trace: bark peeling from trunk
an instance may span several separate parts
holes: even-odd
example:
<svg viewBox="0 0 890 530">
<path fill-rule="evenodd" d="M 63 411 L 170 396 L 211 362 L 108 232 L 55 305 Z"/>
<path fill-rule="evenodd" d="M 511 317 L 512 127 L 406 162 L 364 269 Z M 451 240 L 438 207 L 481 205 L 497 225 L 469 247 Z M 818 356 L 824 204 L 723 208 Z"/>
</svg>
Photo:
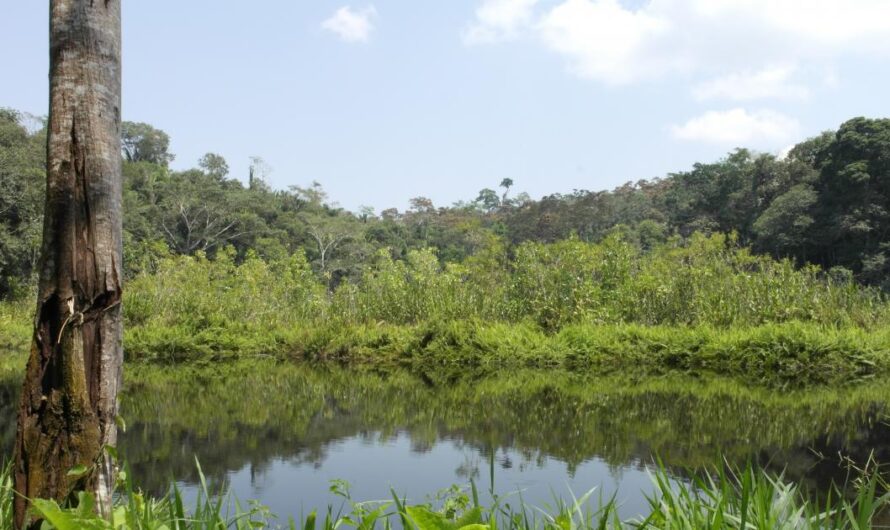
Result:
<svg viewBox="0 0 890 530">
<path fill-rule="evenodd" d="M 108 509 L 114 477 L 113 464 L 103 448 L 116 445 L 117 396 L 122 374 L 121 295 L 122 223 L 120 125 L 121 63 L 120 0 L 50 0 L 50 102 L 47 149 L 47 190 L 38 298 L 32 346 L 24 380 L 15 446 L 15 520 L 15 528 L 38 527 L 39 521 L 28 521 L 26 497 L 65 500 L 81 489 L 95 493 L 101 511 Z M 84 465 L 88 472 L 75 476 L 68 471 Z"/>
</svg>

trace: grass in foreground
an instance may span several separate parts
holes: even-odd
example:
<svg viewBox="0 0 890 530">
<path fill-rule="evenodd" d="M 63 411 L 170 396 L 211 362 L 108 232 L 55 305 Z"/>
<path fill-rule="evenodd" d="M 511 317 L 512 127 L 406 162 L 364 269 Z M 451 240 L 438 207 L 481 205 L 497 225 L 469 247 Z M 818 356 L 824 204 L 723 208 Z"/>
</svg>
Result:
<svg viewBox="0 0 890 530">
<path fill-rule="evenodd" d="M 342 528 L 369 530 L 399 527 L 416 530 L 514 530 L 673 529 L 830 530 L 875 528 L 879 517 L 885 516 L 890 499 L 884 483 L 876 472 L 863 472 L 851 485 L 854 495 L 845 497 L 838 490 L 823 501 L 811 501 L 794 485 L 750 467 L 736 473 L 719 471 L 687 483 L 675 481 L 661 465 L 651 473 L 656 492 L 649 498 L 649 512 L 630 520 L 621 520 L 615 499 L 592 501 L 593 490 L 580 497 L 565 501 L 557 499 L 552 506 L 541 508 L 527 505 L 520 500 L 515 507 L 496 496 L 489 506 L 482 505 L 474 485 L 469 494 L 460 492 L 438 504 L 411 505 L 394 493 L 391 501 L 354 502 L 341 484 L 335 488 L 345 499 L 339 510 L 329 506 L 321 515 L 314 511 L 297 521 L 281 522 L 261 504 L 253 502 L 245 507 L 228 495 L 213 495 L 202 476 L 197 500 L 190 512 L 185 508 L 182 494 L 174 484 L 168 496 L 158 499 L 147 499 L 133 487 L 130 477 L 122 473 L 122 489 L 109 521 L 94 515 L 92 497 L 81 493 L 78 508 L 63 508 L 53 501 L 34 500 L 34 512 L 45 520 L 43 529 L 148 530 L 234 529 L 238 530 L 283 528 L 307 530 L 335 530 Z M 0 476 L 0 530 L 11 530 L 11 484 L 8 467 Z"/>
</svg>

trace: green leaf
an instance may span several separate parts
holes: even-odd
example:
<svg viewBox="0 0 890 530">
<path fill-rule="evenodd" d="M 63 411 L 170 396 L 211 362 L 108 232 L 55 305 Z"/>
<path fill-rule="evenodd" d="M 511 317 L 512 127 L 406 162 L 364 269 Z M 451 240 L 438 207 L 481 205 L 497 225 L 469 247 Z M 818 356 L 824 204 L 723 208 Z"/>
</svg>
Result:
<svg viewBox="0 0 890 530">
<path fill-rule="evenodd" d="M 480 507 L 477 506 L 466 512 L 456 521 L 456 525 L 459 529 L 463 529 L 473 525 L 477 525 L 482 523 L 482 511 Z"/>
<path fill-rule="evenodd" d="M 317 516 L 316 511 L 313 510 L 307 517 L 305 521 L 303 526 L 303 530 L 315 530 L 316 524 L 316 518 Z"/>
<path fill-rule="evenodd" d="M 384 515 L 390 504 L 388 503 L 384 503 L 363 517 L 357 530 L 374 530 L 377 520 Z"/>
<path fill-rule="evenodd" d="M 406 508 L 407 514 L 415 524 L 419 530 L 454 530 L 454 525 L 442 515 L 434 512 L 423 506 L 410 506 Z"/>
<path fill-rule="evenodd" d="M 459 528 L 458 530 L 490 530 L 490 529 L 489 525 L 488 525 L 476 523 L 474 524 L 466 525 Z"/>
<path fill-rule="evenodd" d="M 79 517 L 84 517 L 88 518 L 94 515 L 95 503 L 95 499 L 93 495 L 88 492 L 81 491 L 77 493 L 78 501 L 76 512 Z"/>
<path fill-rule="evenodd" d="M 565 514 L 560 514 L 555 518 L 554 523 L 557 527 L 563 530 L 571 530 L 572 522 L 570 518 Z"/>
<path fill-rule="evenodd" d="M 127 507 L 123 505 L 118 505 L 113 509 L 111 520 L 114 527 L 116 529 L 124 528 L 126 526 L 127 512 Z"/>
<path fill-rule="evenodd" d="M 63 511 L 55 501 L 49 500 L 35 499 L 31 502 L 34 510 L 39 516 L 47 521 L 58 530 L 81 530 L 80 526 L 72 514 Z"/>
<path fill-rule="evenodd" d="M 73 467 L 67 472 L 67 476 L 77 477 L 85 474 L 89 471 L 88 467 L 82 464 L 80 464 Z"/>
</svg>

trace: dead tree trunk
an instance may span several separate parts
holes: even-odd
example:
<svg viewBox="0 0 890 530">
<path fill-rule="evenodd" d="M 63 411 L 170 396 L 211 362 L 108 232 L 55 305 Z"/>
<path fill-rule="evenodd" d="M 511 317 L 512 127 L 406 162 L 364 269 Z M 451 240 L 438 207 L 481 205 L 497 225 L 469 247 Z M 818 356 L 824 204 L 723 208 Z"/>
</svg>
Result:
<svg viewBox="0 0 890 530">
<path fill-rule="evenodd" d="M 15 446 L 15 490 L 28 498 L 53 498 L 62 500 L 81 490 L 95 492 L 101 511 L 107 509 L 115 472 L 104 447 L 116 445 L 117 392 L 120 386 L 122 367 L 121 313 L 121 270 L 122 248 L 120 112 L 121 77 L 120 0 L 50 0 L 50 101 L 47 150 L 47 189 L 35 330 L 23 387 Z M 27 501 L 19 495 L 15 501 L 15 526 L 21 529 L 26 523 Z M 80 475 L 68 473 L 81 465 L 88 471 Z"/>
</svg>

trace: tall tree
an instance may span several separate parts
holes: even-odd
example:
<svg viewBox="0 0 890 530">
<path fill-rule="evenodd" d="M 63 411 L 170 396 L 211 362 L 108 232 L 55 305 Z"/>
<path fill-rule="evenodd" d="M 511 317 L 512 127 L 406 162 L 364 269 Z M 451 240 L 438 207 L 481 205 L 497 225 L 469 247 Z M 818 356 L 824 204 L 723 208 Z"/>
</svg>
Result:
<svg viewBox="0 0 890 530">
<path fill-rule="evenodd" d="M 148 162 L 160 165 L 166 166 L 176 157 L 168 152 L 170 139 L 165 132 L 144 123 L 124 122 L 122 126 L 122 153 L 129 162 Z"/>
<path fill-rule="evenodd" d="M 888 277 L 890 270 L 890 119 L 854 118 L 842 124 L 831 142 L 824 145 L 815 155 L 815 163 L 821 172 L 815 186 L 819 194 L 819 202 L 816 206 L 815 240 L 819 243 L 817 260 L 826 266 L 839 265 L 852 269 L 861 280 L 890 288 Z"/>
<path fill-rule="evenodd" d="M 122 368 L 121 320 L 121 126 L 120 122 L 121 64 L 120 0 L 50 0 L 50 102 L 47 149 L 47 189 L 35 330 L 23 387 L 15 446 L 15 488 L 21 495 L 15 499 L 15 526 L 22 529 L 26 523 L 27 498 L 66 498 L 81 490 L 95 492 L 101 511 L 107 509 L 114 476 L 113 463 L 104 448 L 116 444 L 117 397 Z"/>
</svg>

